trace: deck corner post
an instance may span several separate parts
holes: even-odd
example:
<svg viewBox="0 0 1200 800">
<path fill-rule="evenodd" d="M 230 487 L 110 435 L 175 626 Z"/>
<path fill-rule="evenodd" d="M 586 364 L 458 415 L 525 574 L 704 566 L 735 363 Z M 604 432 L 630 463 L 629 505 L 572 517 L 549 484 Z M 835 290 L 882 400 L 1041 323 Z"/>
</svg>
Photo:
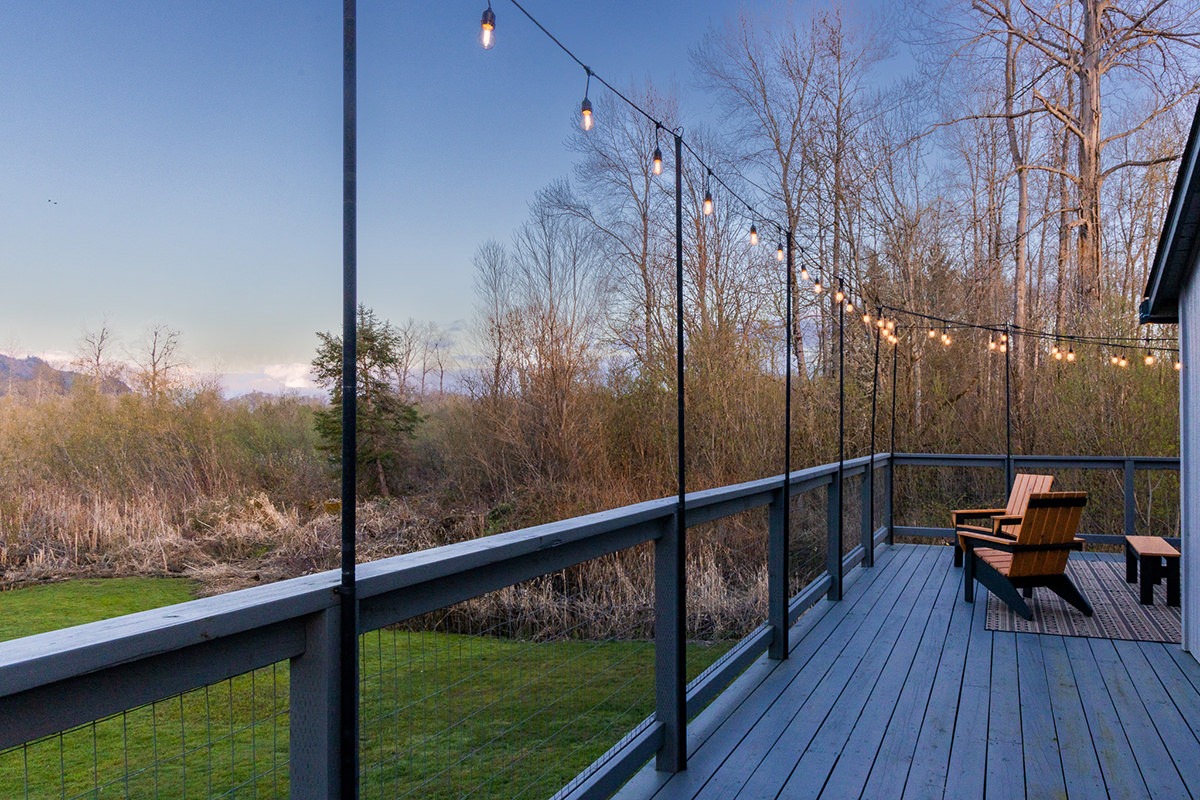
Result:
<svg viewBox="0 0 1200 800">
<path fill-rule="evenodd" d="M 290 760 L 292 797 L 298 800 L 333 800 L 341 796 L 340 707 L 340 609 L 337 605 L 311 616 L 306 625 L 306 651 L 290 661 L 289 702 L 290 706 Z"/>
<path fill-rule="evenodd" d="M 789 546 L 785 510 L 789 493 L 781 488 L 773 494 L 769 510 L 768 555 L 768 622 L 772 630 L 772 638 L 769 650 L 769 658 L 776 660 L 785 660 L 788 654 L 788 611 L 789 597 L 788 576 Z"/>
<path fill-rule="evenodd" d="M 832 474 L 830 483 L 827 490 L 827 570 L 831 580 L 827 596 L 830 601 L 840 601 L 842 597 L 843 572 L 841 510 L 841 476 L 840 471 Z"/>
<path fill-rule="evenodd" d="M 1135 480 L 1136 468 L 1134 459 L 1124 459 L 1124 466 L 1124 536 L 1130 536 L 1135 535 L 1136 523 L 1136 485 Z"/>
<path fill-rule="evenodd" d="M 685 530 L 683 520 L 678 513 L 665 520 L 662 534 L 655 542 L 655 683 L 656 717 L 663 726 L 663 743 L 656 756 L 656 770 L 677 773 L 686 769 L 687 753 L 686 721 L 686 576 L 684 566 Z"/>
</svg>

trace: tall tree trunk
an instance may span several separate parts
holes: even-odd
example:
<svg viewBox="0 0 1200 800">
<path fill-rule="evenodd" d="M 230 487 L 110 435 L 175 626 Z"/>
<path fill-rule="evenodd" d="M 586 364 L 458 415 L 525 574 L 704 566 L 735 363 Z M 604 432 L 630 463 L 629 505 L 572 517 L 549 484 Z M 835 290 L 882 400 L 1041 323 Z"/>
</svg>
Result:
<svg viewBox="0 0 1200 800">
<path fill-rule="evenodd" d="M 1083 11 L 1083 53 L 1077 69 L 1080 89 L 1079 124 L 1079 252 L 1080 302 L 1085 310 L 1093 309 L 1099 304 L 1101 273 L 1101 225 L 1100 202 L 1101 177 L 1100 162 L 1101 138 L 1101 81 L 1100 22 L 1107 0 L 1081 0 Z"/>
</svg>

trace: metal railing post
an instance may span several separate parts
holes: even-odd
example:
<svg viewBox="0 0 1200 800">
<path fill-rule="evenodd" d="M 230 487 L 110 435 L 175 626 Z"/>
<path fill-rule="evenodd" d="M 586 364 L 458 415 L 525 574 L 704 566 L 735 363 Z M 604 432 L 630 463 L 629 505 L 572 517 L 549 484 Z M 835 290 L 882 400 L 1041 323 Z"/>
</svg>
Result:
<svg viewBox="0 0 1200 800">
<path fill-rule="evenodd" d="M 290 686 L 289 691 L 290 713 L 290 796 L 298 800 L 333 800 L 341 795 L 340 666 L 340 607 L 334 607 L 311 616 L 306 626 L 305 653 L 290 660 Z"/>
<path fill-rule="evenodd" d="M 827 597 L 833 601 L 840 601 L 842 596 L 843 568 L 840 513 L 841 509 L 841 478 L 840 471 L 833 474 L 827 492 L 827 570 L 831 579 Z"/>
<path fill-rule="evenodd" d="M 788 652 L 788 608 L 789 600 L 788 577 L 788 532 L 784 523 L 788 493 L 782 489 L 773 495 L 769 510 L 768 553 L 768 621 L 774 635 L 769 648 L 769 657 L 778 660 L 786 659 Z"/>
<path fill-rule="evenodd" d="M 1131 459 L 1125 459 L 1124 464 L 1124 535 L 1129 536 L 1135 535 L 1136 521 L 1135 486 L 1135 462 Z"/>
<path fill-rule="evenodd" d="M 665 529 L 655 543 L 655 688 L 657 720 L 664 726 L 663 743 L 656 756 L 656 769 L 673 773 L 686 769 L 686 640 L 684 599 L 685 585 L 682 552 L 684 541 L 682 521 L 677 514 L 665 523 Z"/>
</svg>

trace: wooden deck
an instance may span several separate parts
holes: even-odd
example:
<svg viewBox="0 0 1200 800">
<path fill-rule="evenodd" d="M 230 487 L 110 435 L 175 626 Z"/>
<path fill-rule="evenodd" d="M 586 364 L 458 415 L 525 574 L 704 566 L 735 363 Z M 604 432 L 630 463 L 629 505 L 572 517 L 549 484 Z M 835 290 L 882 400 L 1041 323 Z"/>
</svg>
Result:
<svg viewBox="0 0 1200 800">
<path fill-rule="evenodd" d="M 973 606 L 961 600 L 961 569 L 953 568 L 948 547 L 899 545 L 881 550 L 874 570 L 855 570 L 842 603 L 823 603 L 804 616 L 793 630 L 788 661 L 758 661 L 690 726 L 689 770 L 674 776 L 645 768 L 616 795 L 624 800 L 699 798 L 1154 798 L 1200 797 L 1200 666 L 1177 645 L 986 631 L 986 592 L 980 591 Z"/>
</svg>

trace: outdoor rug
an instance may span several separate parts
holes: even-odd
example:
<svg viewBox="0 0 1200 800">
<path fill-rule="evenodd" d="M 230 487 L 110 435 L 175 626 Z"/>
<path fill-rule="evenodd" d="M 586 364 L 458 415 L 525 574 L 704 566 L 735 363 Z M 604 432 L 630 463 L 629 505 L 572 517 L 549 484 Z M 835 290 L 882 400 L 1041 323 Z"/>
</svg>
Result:
<svg viewBox="0 0 1200 800">
<path fill-rule="evenodd" d="M 1026 600 L 1034 615 L 1034 620 L 1026 621 L 989 593 L 986 617 L 987 630 L 1025 632 L 1084 637 L 1176 643 L 1181 642 L 1181 617 L 1179 608 L 1165 606 L 1165 581 L 1155 587 L 1155 605 L 1147 606 L 1140 605 L 1138 584 L 1125 582 L 1125 561 L 1072 558 L 1067 568 L 1072 580 L 1093 607 L 1094 615 L 1090 618 L 1073 608 L 1048 589 L 1034 589 L 1034 598 Z"/>
</svg>

